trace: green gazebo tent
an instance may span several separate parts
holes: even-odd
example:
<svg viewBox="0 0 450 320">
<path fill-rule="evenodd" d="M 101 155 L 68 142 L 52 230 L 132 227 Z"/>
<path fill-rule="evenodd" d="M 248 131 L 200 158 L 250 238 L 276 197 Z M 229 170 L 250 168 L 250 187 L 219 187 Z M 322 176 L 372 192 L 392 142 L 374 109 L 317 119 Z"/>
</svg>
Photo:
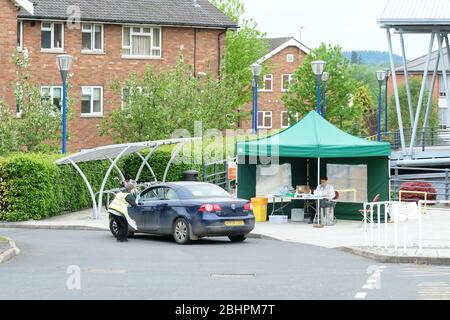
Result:
<svg viewBox="0 0 450 320">
<path fill-rule="evenodd" d="M 320 176 L 327 175 L 327 164 L 342 165 L 367 165 L 367 200 L 371 201 L 375 195 L 381 194 L 380 201 L 389 200 L 389 157 L 391 153 L 390 144 L 369 141 L 351 135 L 339 129 L 324 119 L 316 111 L 312 111 L 295 125 L 273 136 L 253 141 L 239 142 L 237 146 L 238 168 L 238 197 L 248 199 L 257 196 L 264 196 L 256 194 L 257 166 L 273 164 L 272 160 L 277 159 L 276 163 L 281 165 L 287 163 L 291 164 L 292 186 L 307 185 L 316 186 Z M 350 203 L 338 203 L 335 212 L 339 218 L 348 219 L 361 219 L 358 210 L 362 208 L 362 203 Z"/>
</svg>

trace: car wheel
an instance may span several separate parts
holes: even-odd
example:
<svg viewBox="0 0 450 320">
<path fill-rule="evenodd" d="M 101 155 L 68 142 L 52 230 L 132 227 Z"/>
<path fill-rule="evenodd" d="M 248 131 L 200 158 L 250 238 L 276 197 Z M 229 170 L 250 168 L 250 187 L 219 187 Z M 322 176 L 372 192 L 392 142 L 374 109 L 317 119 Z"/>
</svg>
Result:
<svg viewBox="0 0 450 320">
<path fill-rule="evenodd" d="M 111 232 L 113 236 L 117 238 L 118 232 L 118 228 L 117 224 L 115 220 L 111 218 L 110 220 L 109 227 Z"/>
<path fill-rule="evenodd" d="M 246 236 L 244 235 L 239 235 L 235 236 L 229 236 L 229 239 L 233 242 L 242 242 L 246 240 Z"/>
<path fill-rule="evenodd" d="M 176 220 L 175 225 L 174 223 L 173 234 L 174 240 L 179 244 L 185 244 L 189 243 L 190 239 L 190 228 L 189 223 L 183 218 L 179 218 L 181 219 Z"/>
</svg>

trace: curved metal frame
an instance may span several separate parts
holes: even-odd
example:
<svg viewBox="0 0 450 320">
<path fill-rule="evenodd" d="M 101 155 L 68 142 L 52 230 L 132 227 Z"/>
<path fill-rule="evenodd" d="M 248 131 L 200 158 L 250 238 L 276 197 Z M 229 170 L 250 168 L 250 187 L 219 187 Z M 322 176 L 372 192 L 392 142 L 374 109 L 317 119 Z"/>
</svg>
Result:
<svg viewBox="0 0 450 320">
<path fill-rule="evenodd" d="M 157 182 L 157 178 L 152 168 L 148 162 L 151 157 L 161 145 L 162 144 L 158 144 L 147 154 L 148 155 L 144 158 L 140 152 L 137 152 L 138 156 L 143 160 L 143 162 L 140 167 L 137 173 L 136 178 L 135 180 L 138 181 L 142 173 L 144 166 L 148 166 L 147 167 L 153 176 L 155 182 Z"/>
<path fill-rule="evenodd" d="M 122 172 L 118 166 L 117 167 L 117 163 L 112 162 L 114 161 L 109 157 L 106 158 L 111 162 L 112 165 L 114 163 L 114 166 L 116 170 L 119 174 L 123 182 L 124 181 L 126 180 Z"/>
<path fill-rule="evenodd" d="M 92 217 L 94 219 L 100 219 L 102 211 L 103 197 L 106 194 L 111 194 L 113 190 L 105 190 L 107 181 L 110 176 L 113 169 L 116 169 L 123 180 L 125 180 L 124 175 L 116 163 L 126 154 L 132 154 L 127 152 L 130 148 L 135 146 L 137 144 L 125 144 L 120 147 L 122 147 L 114 160 L 106 155 L 98 156 L 90 161 L 99 160 L 109 160 L 111 163 L 105 175 L 99 192 L 95 193 L 89 181 L 84 173 L 78 165 L 77 160 L 69 156 L 54 162 L 58 165 L 65 165 L 71 164 L 81 176 L 88 189 L 93 206 L 92 207 L 93 212 Z M 159 182 L 151 166 L 148 162 L 151 157 L 161 145 L 171 145 L 178 144 L 178 146 L 172 154 L 171 158 L 166 168 L 164 176 L 164 183 L 166 179 L 169 169 L 175 158 L 187 143 L 196 140 L 201 140 L 201 138 L 185 138 L 183 139 L 176 139 L 160 141 L 146 142 L 143 143 L 141 150 L 153 147 L 153 148 L 145 158 L 139 151 L 134 151 L 143 161 L 139 169 L 136 181 L 140 178 L 144 166 L 146 166 L 152 174 L 154 178 L 154 182 Z"/>
<path fill-rule="evenodd" d="M 163 178 L 163 181 L 161 182 L 165 183 L 166 181 L 167 175 L 170 168 L 176 156 L 180 153 L 181 149 L 185 146 L 188 141 L 186 141 L 181 143 L 180 143 L 177 148 L 172 154 L 171 158 L 167 166 L 166 167 Z"/>
<path fill-rule="evenodd" d="M 93 206 L 93 214 L 92 218 L 95 220 L 98 214 L 97 211 L 95 194 L 94 193 L 92 187 L 87 178 L 81 169 L 73 160 L 69 158 L 68 160 L 74 167 L 80 175 L 84 181 L 89 191 L 91 198 L 91 199 Z"/>
<path fill-rule="evenodd" d="M 102 200 L 104 190 L 108 179 L 111 172 L 114 167 L 124 154 L 128 151 L 131 146 L 129 146 L 122 150 L 120 154 L 116 157 L 106 173 L 100 189 L 99 194 L 97 214 L 97 219 L 100 219 L 101 215 L 102 205 L 103 198 Z"/>
</svg>

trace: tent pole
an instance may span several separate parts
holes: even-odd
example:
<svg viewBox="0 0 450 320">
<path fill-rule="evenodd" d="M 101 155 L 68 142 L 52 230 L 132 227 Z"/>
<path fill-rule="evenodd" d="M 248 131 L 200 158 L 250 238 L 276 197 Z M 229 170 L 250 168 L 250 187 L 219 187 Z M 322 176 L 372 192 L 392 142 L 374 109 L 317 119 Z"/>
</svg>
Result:
<svg viewBox="0 0 450 320">
<path fill-rule="evenodd" d="M 320 166 L 321 160 L 320 162 L 320 157 L 318 157 L 318 172 L 317 187 L 316 187 L 318 190 L 320 183 Z M 317 202 L 317 213 L 318 221 L 318 225 L 320 225 L 320 199 L 318 199 Z"/>
</svg>

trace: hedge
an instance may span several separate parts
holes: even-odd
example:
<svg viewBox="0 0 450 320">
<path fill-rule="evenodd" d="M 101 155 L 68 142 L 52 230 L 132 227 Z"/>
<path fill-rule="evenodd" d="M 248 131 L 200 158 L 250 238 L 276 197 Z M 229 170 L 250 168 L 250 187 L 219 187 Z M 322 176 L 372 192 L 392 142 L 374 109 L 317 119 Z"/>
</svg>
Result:
<svg viewBox="0 0 450 320">
<path fill-rule="evenodd" d="M 25 154 L 15 154 L 4 158 L 0 158 L 0 220 L 12 221 L 37 220 L 88 208 L 92 206 L 90 195 L 82 179 L 78 173 L 71 165 L 58 166 L 53 163 L 61 155 Z M 79 164 L 90 182 L 95 192 L 99 190 L 107 169 L 111 165 L 107 160 Z M 157 151 L 152 157 L 150 163 L 159 181 L 161 181 L 167 164 L 171 156 L 170 151 Z M 134 178 L 142 161 L 138 156 L 132 155 L 122 160 L 118 165 L 127 178 Z M 180 179 L 182 174 L 186 170 L 193 169 L 201 171 L 201 165 L 174 164 L 169 171 L 167 181 L 175 181 Z M 106 189 L 118 187 L 119 181 L 117 172 L 113 170 L 107 184 Z M 145 167 L 141 177 L 141 181 L 150 181 L 150 171 Z"/>
</svg>

